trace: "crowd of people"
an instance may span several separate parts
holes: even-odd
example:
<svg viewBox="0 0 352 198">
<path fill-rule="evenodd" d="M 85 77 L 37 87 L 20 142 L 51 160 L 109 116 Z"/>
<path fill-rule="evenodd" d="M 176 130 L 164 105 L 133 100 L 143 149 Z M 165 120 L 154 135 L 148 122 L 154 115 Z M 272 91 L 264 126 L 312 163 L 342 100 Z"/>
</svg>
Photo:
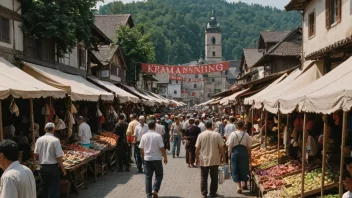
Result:
<svg viewBox="0 0 352 198">
<path fill-rule="evenodd" d="M 230 163 L 233 181 L 237 183 L 238 193 L 242 193 L 242 190 L 247 189 L 247 182 L 249 178 L 249 154 L 251 146 L 251 140 L 250 136 L 247 132 L 247 123 L 243 119 L 225 115 L 221 117 L 217 115 L 200 114 L 195 112 L 181 112 L 162 115 L 158 114 L 146 116 L 139 116 L 136 114 L 131 114 L 127 119 L 124 114 L 119 115 L 119 120 L 115 127 L 115 132 L 119 137 L 117 149 L 119 172 L 130 172 L 131 162 L 133 164 L 132 155 L 137 168 L 138 173 L 145 173 L 146 177 L 146 191 L 147 197 L 157 197 L 162 182 L 163 174 L 162 158 L 165 164 L 168 162 L 166 150 L 171 152 L 172 158 L 176 158 L 180 157 L 180 152 L 183 146 L 186 154 L 186 165 L 190 168 L 200 167 L 201 171 L 201 194 L 205 197 L 209 195 L 215 197 L 217 196 L 218 180 L 218 169 L 220 165 Z M 210 189 L 208 192 L 208 178 L 209 174 L 211 179 Z M 154 185 L 152 185 L 152 177 L 154 173 L 156 175 Z"/>
</svg>

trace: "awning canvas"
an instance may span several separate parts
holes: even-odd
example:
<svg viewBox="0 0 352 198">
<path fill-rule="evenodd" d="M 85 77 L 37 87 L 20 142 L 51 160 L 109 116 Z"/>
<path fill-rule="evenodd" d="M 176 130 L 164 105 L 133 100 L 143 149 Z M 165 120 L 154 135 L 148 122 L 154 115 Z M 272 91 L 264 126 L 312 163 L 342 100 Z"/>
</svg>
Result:
<svg viewBox="0 0 352 198">
<path fill-rule="evenodd" d="M 11 95 L 15 98 L 22 98 L 26 99 L 33 98 L 50 97 L 59 98 L 63 98 L 66 96 L 66 92 L 64 91 L 48 85 L 34 78 L 4 59 L 4 58 L 0 57 L 0 99 L 4 99 Z"/>
<path fill-rule="evenodd" d="M 249 90 L 251 88 L 246 88 L 248 89 L 245 89 L 241 91 L 239 91 L 231 95 L 220 100 L 220 104 L 223 105 L 228 105 L 230 103 L 236 103 L 236 97 L 241 94 Z"/>
<path fill-rule="evenodd" d="M 284 74 L 279 78 L 273 82 L 268 86 L 264 89 L 258 93 L 250 97 L 246 98 L 245 97 L 244 104 L 247 105 L 253 105 L 255 99 L 256 99 L 264 95 L 269 92 L 273 89 L 274 89 L 275 86 L 288 76 L 286 72 L 285 74 Z"/>
<path fill-rule="evenodd" d="M 134 95 L 129 93 L 113 84 L 109 82 L 100 80 L 96 78 L 92 77 L 90 77 L 88 78 L 99 85 L 104 87 L 109 90 L 115 93 L 115 96 L 119 99 L 120 103 L 124 103 L 129 102 L 137 103 L 139 100 L 139 98 L 135 96 Z"/>
<path fill-rule="evenodd" d="M 100 99 L 106 101 L 114 101 L 114 95 L 102 89 L 83 78 L 77 75 L 73 75 L 62 72 L 58 70 L 45 67 L 25 62 L 24 63 L 23 70 L 35 78 L 51 86 L 64 90 L 70 94 L 73 101 L 97 101 Z"/>
<path fill-rule="evenodd" d="M 275 114 L 278 112 L 279 102 L 279 98 L 286 95 L 296 91 L 308 85 L 318 79 L 322 76 L 322 72 L 320 68 L 319 68 L 317 64 L 313 63 L 313 64 L 303 71 L 302 71 L 301 75 L 300 75 L 290 83 L 286 85 L 286 86 L 276 90 L 268 96 L 267 96 L 263 102 L 264 106 L 265 109 L 270 112 Z"/>
<path fill-rule="evenodd" d="M 154 106 L 155 101 L 151 98 L 147 96 L 143 93 L 142 93 L 133 87 L 132 87 L 119 83 L 119 85 L 120 85 L 124 88 L 131 92 L 133 94 L 137 96 L 141 99 L 143 104 L 150 106 Z"/>
<path fill-rule="evenodd" d="M 254 101 L 254 106 L 252 106 L 256 109 L 258 109 L 262 108 L 262 104 L 265 99 L 269 97 L 270 97 L 270 95 L 276 91 L 281 89 L 288 85 L 289 84 L 295 79 L 303 72 L 298 69 L 295 70 L 283 80 L 279 83 L 277 84 L 271 89 L 264 94 L 259 97 L 255 98 Z"/>
<path fill-rule="evenodd" d="M 321 113 L 325 114 L 329 114 L 334 112 L 338 110 L 349 111 L 352 106 L 352 86 L 351 88 L 352 80 L 352 56 L 350 58 L 328 73 L 319 79 L 313 82 L 307 86 L 279 99 L 280 105 L 280 112 L 285 113 L 290 113 L 298 107 L 298 111 Z"/>
</svg>

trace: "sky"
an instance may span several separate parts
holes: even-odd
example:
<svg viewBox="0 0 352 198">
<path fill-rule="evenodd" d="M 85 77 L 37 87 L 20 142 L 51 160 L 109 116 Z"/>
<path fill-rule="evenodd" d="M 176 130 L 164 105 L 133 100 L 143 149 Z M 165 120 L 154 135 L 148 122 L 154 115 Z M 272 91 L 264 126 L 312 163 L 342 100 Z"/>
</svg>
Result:
<svg viewBox="0 0 352 198">
<path fill-rule="evenodd" d="M 240 1 L 245 2 L 249 4 L 253 3 L 265 5 L 263 6 L 272 6 L 280 9 L 284 9 L 284 6 L 290 1 L 288 0 L 242 0 Z M 117 0 L 104 0 L 104 3 L 100 2 L 99 4 L 98 2 L 98 8 L 101 5 L 115 1 Z M 122 2 L 127 3 L 134 1 L 144 1 L 142 0 L 121 0 Z M 241 0 L 227 0 L 230 1 L 234 1 L 236 2 Z"/>
</svg>

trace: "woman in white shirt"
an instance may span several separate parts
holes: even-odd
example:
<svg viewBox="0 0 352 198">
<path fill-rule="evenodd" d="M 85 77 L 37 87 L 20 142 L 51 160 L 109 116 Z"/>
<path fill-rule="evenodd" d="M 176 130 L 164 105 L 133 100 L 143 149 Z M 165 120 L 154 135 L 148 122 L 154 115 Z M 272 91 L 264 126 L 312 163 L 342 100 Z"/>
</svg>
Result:
<svg viewBox="0 0 352 198">
<path fill-rule="evenodd" d="M 237 193 L 242 193 L 242 190 L 247 188 L 247 183 L 249 176 L 249 158 L 250 150 L 252 143 L 251 137 L 246 133 L 245 126 L 243 121 L 239 121 L 236 125 L 236 131 L 230 134 L 227 144 L 228 148 L 228 156 L 231 157 L 231 172 L 233 180 L 237 185 Z M 244 183 L 242 188 L 241 182 Z"/>
</svg>

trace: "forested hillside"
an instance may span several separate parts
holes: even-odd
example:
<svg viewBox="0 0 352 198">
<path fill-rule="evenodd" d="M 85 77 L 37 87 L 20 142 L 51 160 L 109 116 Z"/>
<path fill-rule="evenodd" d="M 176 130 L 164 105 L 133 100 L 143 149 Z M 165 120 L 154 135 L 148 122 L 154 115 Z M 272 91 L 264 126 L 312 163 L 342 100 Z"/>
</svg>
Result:
<svg viewBox="0 0 352 198">
<path fill-rule="evenodd" d="M 260 31 L 273 30 L 291 30 L 301 25 L 301 16 L 295 12 L 288 12 L 270 7 L 264 7 L 260 5 L 249 5 L 243 2 L 233 3 L 229 3 L 224 0 L 149 0 L 144 2 L 136 2 L 125 4 L 121 2 L 115 2 L 102 6 L 99 10 L 100 14 L 123 14 L 128 13 L 132 14 L 135 24 L 143 24 L 145 33 L 151 34 L 155 46 L 156 62 L 162 64 L 166 63 L 173 64 L 180 64 L 199 59 L 200 54 L 204 54 L 204 30 L 211 14 L 212 6 L 214 5 L 216 17 L 221 26 L 223 34 L 223 55 L 226 60 L 240 59 L 242 48 L 251 47 L 256 47 L 257 40 Z"/>
</svg>

